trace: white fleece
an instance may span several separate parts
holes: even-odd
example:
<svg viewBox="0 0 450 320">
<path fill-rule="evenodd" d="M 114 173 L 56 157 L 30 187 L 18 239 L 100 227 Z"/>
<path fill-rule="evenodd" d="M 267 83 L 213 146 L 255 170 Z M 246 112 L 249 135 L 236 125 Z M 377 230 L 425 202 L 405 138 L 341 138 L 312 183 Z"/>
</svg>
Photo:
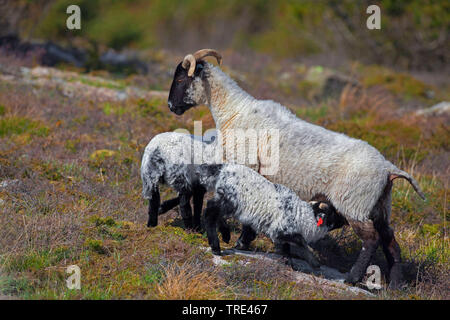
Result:
<svg viewBox="0 0 450 320">
<path fill-rule="evenodd" d="M 173 188 L 178 192 L 184 193 L 192 191 L 198 181 L 198 177 L 192 172 L 192 167 L 195 162 L 194 155 L 198 159 L 198 152 L 202 152 L 202 163 L 216 163 L 217 158 L 216 153 L 217 142 L 203 142 L 202 137 L 198 137 L 186 134 L 171 132 L 166 132 L 155 136 L 148 144 L 145 149 L 142 159 L 141 166 L 141 176 L 143 184 L 143 197 L 147 199 L 151 198 L 151 192 L 157 187 L 159 183 L 163 183 Z"/>
<path fill-rule="evenodd" d="M 302 200 L 309 200 L 318 193 L 327 197 L 339 212 L 347 218 L 363 222 L 369 220 L 369 215 L 385 188 L 390 174 L 398 174 L 406 176 L 418 193 L 422 195 L 415 180 L 386 160 L 380 152 L 364 141 L 348 137 L 344 134 L 331 131 L 299 119 L 285 107 L 271 100 L 257 100 L 242 89 L 219 68 L 207 63 L 205 64 L 206 82 L 196 78 L 187 92 L 187 99 L 191 98 L 199 104 L 206 103 L 209 107 L 219 132 L 225 140 L 228 130 L 241 129 L 254 129 L 258 130 L 279 129 L 279 168 L 275 175 L 266 176 L 270 181 L 290 187 Z M 259 152 L 265 149 L 264 143 L 258 143 Z M 265 160 L 260 158 L 261 166 L 270 166 Z M 388 219 L 390 215 L 390 205 L 388 205 Z"/>
<path fill-rule="evenodd" d="M 328 229 L 325 225 L 317 227 L 317 221 L 312 206 L 299 198 L 293 191 L 286 187 L 278 184 L 274 184 L 253 170 L 243 165 L 231 164 L 224 164 L 221 169 L 215 185 L 215 198 L 226 208 L 233 208 L 229 210 L 224 210 L 225 216 L 233 216 L 243 224 L 251 226 L 255 231 L 265 233 L 275 242 L 279 236 L 286 235 L 301 234 L 307 243 L 312 243 L 322 238 L 328 233 Z"/>
</svg>

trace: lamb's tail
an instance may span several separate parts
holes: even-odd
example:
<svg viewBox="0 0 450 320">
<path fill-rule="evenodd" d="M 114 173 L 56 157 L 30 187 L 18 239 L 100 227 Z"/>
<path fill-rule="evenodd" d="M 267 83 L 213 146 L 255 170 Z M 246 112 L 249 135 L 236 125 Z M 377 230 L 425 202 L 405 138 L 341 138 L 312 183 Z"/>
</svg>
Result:
<svg viewBox="0 0 450 320">
<path fill-rule="evenodd" d="M 393 169 L 389 170 L 389 180 L 392 181 L 397 178 L 403 178 L 407 180 L 412 186 L 419 196 L 424 200 L 426 200 L 426 198 L 419 185 L 417 181 L 411 176 L 407 173 L 393 166 Z"/>
</svg>

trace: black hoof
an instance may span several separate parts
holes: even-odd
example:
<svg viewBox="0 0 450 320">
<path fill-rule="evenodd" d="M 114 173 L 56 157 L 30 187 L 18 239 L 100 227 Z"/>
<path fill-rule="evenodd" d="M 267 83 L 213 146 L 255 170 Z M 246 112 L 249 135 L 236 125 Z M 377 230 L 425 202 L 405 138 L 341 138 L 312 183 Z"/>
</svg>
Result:
<svg viewBox="0 0 450 320">
<path fill-rule="evenodd" d="M 402 277 L 392 277 L 392 275 L 389 283 L 388 288 L 388 289 L 393 290 L 401 290 L 407 287 L 407 283 L 404 281 L 403 281 Z"/>
<path fill-rule="evenodd" d="M 396 290 L 403 289 L 406 285 L 403 278 L 403 272 L 401 263 L 395 263 L 391 268 L 389 278 L 389 289 Z"/>
<path fill-rule="evenodd" d="M 150 221 L 147 223 L 147 227 L 156 227 L 157 225 L 157 221 Z"/>
<path fill-rule="evenodd" d="M 221 256 L 222 254 L 221 255 L 221 250 L 220 249 L 218 250 L 212 250 L 212 252 L 214 255 Z"/>
</svg>

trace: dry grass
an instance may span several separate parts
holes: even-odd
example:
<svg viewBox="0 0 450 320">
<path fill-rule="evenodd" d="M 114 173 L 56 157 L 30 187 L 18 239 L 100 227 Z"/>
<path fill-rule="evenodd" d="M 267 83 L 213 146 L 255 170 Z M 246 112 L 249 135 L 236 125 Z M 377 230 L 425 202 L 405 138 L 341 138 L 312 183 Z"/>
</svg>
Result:
<svg viewBox="0 0 450 320">
<path fill-rule="evenodd" d="M 158 299 L 173 300 L 184 300 L 223 299 L 227 296 L 219 290 L 224 286 L 224 281 L 216 275 L 217 271 L 214 269 L 210 271 L 201 271 L 196 265 L 186 264 L 186 263 L 180 266 L 175 263 L 171 263 L 163 268 L 164 278 L 161 283 L 157 285 L 156 290 Z"/>
</svg>

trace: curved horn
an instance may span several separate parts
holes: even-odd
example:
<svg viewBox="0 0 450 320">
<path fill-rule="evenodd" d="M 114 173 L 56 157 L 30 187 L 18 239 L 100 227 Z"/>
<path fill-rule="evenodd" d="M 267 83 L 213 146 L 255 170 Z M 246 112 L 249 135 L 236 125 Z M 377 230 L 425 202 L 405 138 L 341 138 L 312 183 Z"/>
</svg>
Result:
<svg viewBox="0 0 450 320">
<path fill-rule="evenodd" d="M 193 54 L 189 54 L 183 59 L 182 66 L 185 69 L 187 69 L 189 65 L 188 73 L 189 78 L 190 77 L 194 74 L 196 63 L 196 59 Z"/>
<path fill-rule="evenodd" d="M 320 202 L 319 208 L 323 210 L 327 210 L 328 208 L 328 204 L 322 202 L 321 204 Z"/>
<path fill-rule="evenodd" d="M 220 53 L 213 49 L 202 49 L 195 52 L 193 56 L 195 57 L 196 61 L 204 58 L 208 56 L 212 56 L 215 57 L 219 65 L 221 65 L 222 59 L 222 57 Z"/>
</svg>

